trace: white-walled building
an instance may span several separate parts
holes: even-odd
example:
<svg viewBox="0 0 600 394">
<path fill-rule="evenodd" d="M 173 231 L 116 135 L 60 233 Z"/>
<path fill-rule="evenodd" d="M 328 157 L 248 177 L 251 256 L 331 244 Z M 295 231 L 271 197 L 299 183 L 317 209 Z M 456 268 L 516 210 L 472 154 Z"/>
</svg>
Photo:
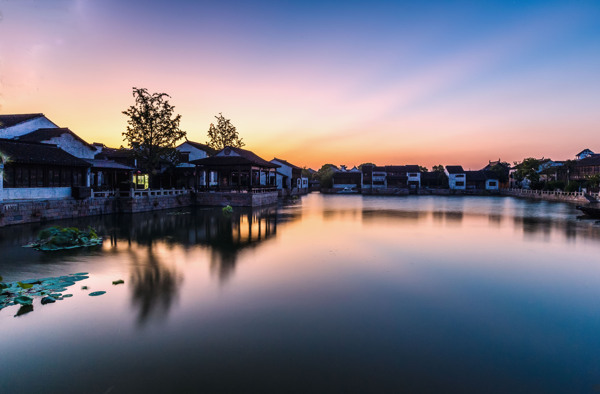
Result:
<svg viewBox="0 0 600 394">
<path fill-rule="evenodd" d="M 44 114 L 40 113 L 34 114 L 16 114 L 0 115 L 0 138 L 11 139 L 24 135 L 43 128 L 58 128 L 58 126 L 47 118 Z"/>
<path fill-rule="evenodd" d="M 467 181 L 466 177 L 466 173 L 461 166 L 449 165 L 451 166 L 446 166 L 446 173 L 448 176 L 449 185 L 449 189 L 454 190 L 465 190 Z"/>
</svg>

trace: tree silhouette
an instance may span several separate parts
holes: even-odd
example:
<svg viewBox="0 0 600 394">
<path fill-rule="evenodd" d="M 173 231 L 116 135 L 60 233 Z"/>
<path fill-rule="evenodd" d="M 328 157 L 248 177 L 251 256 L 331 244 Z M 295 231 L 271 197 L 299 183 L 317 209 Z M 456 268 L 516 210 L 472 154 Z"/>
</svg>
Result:
<svg viewBox="0 0 600 394">
<path fill-rule="evenodd" d="M 211 123 L 208 132 L 209 141 L 207 141 L 207 145 L 214 149 L 219 150 L 223 149 L 227 146 L 241 148 L 246 144 L 240 138 L 235 126 L 231 123 L 230 119 L 226 119 L 220 112 L 219 115 L 214 117 L 217 119 L 217 126 Z"/>
<path fill-rule="evenodd" d="M 125 140 L 132 149 L 134 156 L 138 162 L 138 166 L 149 174 L 156 174 L 160 167 L 161 162 L 177 163 L 176 142 L 186 137 L 186 132 L 179 128 L 181 115 L 174 115 L 174 108 L 167 99 L 171 97 L 165 93 L 149 93 L 147 89 L 133 87 L 133 96 L 135 100 L 135 105 L 130 106 L 123 114 L 129 117 L 127 131 L 122 133 Z"/>
</svg>

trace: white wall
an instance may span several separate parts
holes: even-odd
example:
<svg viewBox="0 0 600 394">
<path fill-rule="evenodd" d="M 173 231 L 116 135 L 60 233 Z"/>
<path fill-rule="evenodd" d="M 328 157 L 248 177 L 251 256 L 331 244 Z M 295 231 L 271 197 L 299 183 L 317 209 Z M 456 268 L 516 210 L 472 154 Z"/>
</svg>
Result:
<svg viewBox="0 0 600 394">
<path fill-rule="evenodd" d="M 2 192 L 2 200 L 25 200 L 48 199 L 66 198 L 71 197 L 71 187 L 49 187 L 45 188 L 4 188 Z"/>
<path fill-rule="evenodd" d="M 38 118 L 32 119 L 18 124 L 11 127 L 0 129 L 0 138 L 5 138 L 10 139 L 30 133 L 37 130 L 41 128 L 57 128 L 58 126 L 53 123 L 48 119 L 44 116 Z"/>
<path fill-rule="evenodd" d="M 486 190 L 499 190 L 499 181 L 494 179 L 490 179 L 486 180 Z"/>
<path fill-rule="evenodd" d="M 271 164 L 272 163 L 282 166 L 281 167 L 277 169 L 277 172 L 281 173 L 282 175 L 287 176 L 286 184 L 280 186 L 278 183 L 278 189 L 284 188 L 291 189 L 292 185 L 291 186 L 292 174 L 292 167 L 290 167 L 274 159 L 275 160 L 271 160 Z M 298 185 L 294 185 L 295 188 Z"/>
<path fill-rule="evenodd" d="M 201 159 L 208 157 L 208 154 L 203 150 L 197 148 L 186 142 L 184 142 L 184 143 L 177 147 L 176 148 L 178 151 L 183 152 L 189 152 L 189 160 L 191 161 Z"/>
<path fill-rule="evenodd" d="M 465 190 L 466 188 L 466 174 L 462 173 L 464 174 L 448 174 L 449 182 L 449 188 L 455 190 Z M 458 182 L 463 182 L 462 186 L 455 184 Z"/>
<path fill-rule="evenodd" d="M 48 140 L 42 142 L 57 145 L 59 148 L 76 157 L 86 159 L 94 159 L 96 152 L 96 148 L 92 149 L 78 140 L 68 133 L 64 133 L 59 137 L 52 138 Z"/>
</svg>

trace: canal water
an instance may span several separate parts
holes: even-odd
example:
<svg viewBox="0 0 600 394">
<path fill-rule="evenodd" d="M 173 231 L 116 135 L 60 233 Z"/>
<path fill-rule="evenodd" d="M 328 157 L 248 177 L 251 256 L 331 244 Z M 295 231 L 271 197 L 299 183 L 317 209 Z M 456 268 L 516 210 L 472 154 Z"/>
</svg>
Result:
<svg viewBox="0 0 600 394">
<path fill-rule="evenodd" d="M 44 306 L 36 297 L 32 308 L 21 309 L 15 305 L 0 310 L 0 393 L 136 393 L 197 392 L 216 393 L 358 392 L 591 393 L 600 391 L 600 223 L 577 218 L 578 212 L 572 205 L 494 197 L 388 197 L 311 194 L 284 206 L 255 209 L 236 208 L 227 216 L 219 209 L 186 209 L 115 217 L 105 216 L 56 223 L 64 226 L 93 227 L 105 238 L 102 248 L 49 253 L 23 248 L 45 225 L 25 225 L 0 229 L 0 274 L 5 282 L 88 273 L 61 293 L 73 296 Z M 88 296 L 94 291 L 107 291 L 102 296 Z"/>
</svg>

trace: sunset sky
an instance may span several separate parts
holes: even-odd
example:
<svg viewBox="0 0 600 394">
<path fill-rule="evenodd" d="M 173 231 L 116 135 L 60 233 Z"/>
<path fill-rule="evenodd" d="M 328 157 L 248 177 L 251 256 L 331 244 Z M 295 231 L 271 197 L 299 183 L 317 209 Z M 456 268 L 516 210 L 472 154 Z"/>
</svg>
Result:
<svg viewBox="0 0 600 394">
<path fill-rule="evenodd" d="M 318 168 L 325 163 L 356 165 L 369 161 L 378 164 L 459 164 L 475 170 L 498 158 L 511 162 L 529 156 L 569 159 L 585 147 L 600 152 L 600 1 L 351 1 L 223 1 L 81 0 L 0 0 L 0 114 L 42 112 L 61 127 L 68 127 L 88 141 L 119 147 L 127 119 L 121 112 L 133 104 L 132 87 L 146 87 L 152 92 L 168 92 L 190 140 L 205 143 L 209 125 L 219 112 L 233 121 L 247 147 L 269 161 L 274 155 L 298 165 Z"/>
</svg>

